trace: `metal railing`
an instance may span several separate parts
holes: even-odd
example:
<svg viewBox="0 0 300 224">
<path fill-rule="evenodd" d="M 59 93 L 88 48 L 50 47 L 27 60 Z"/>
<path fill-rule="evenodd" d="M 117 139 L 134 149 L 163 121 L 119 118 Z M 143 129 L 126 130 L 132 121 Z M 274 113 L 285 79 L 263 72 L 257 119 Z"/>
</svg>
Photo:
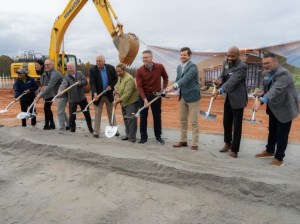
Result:
<svg viewBox="0 0 300 224">
<path fill-rule="evenodd" d="M 14 79 L 7 75 L 3 75 L 5 76 L 0 76 L 0 88 L 12 88 L 14 83 Z"/>
</svg>

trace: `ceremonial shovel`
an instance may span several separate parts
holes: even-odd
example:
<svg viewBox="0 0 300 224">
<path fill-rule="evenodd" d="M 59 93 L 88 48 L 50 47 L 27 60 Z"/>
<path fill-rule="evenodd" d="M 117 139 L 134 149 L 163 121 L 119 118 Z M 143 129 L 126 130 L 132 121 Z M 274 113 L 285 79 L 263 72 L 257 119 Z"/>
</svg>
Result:
<svg viewBox="0 0 300 224">
<path fill-rule="evenodd" d="M 73 87 L 79 84 L 81 82 L 78 81 L 76 82 L 67 88 L 62 91 L 56 95 L 54 97 L 51 101 L 44 101 L 47 102 L 53 102 L 60 96 L 69 90 Z"/>
<path fill-rule="evenodd" d="M 106 137 L 111 138 L 116 135 L 118 127 L 119 126 L 113 126 L 114 122 L 115 106 L 113 105 L 113 107 L 111 119 L 111 126 L 109 125 L 110 126 L 106 126 L 105 131 L 105 133 Z M 113 104 L 115 104 L 115 100 L 114 98 L 114 102 Z"/>
<path fill-rule="evenodd" d="M 29 107 L 27 111 L 28 112 L 22 112 L 17 115 L 17 118 L 20 119 L 27 119 L 31 118 L 30 119 L 34 116 L 36 115 L 34 111 L 34 110 L 36 106 L 36 102 L 34 101 Z M 33 113 L 30 113 L 30 110 L 33 106 Z"/>
<path fill-rule="evenodd" d="M 211 97 L 210 99 L 210 103 L 208 109 L 208 111 L 206 112 L 200 110 L 200 115 L 205 119 L 210 120 L 214 120 L 216 119 L 216 115 L 214 115 L 210 113 L 211 109 L 214 99 L 214 97 Z M 213 92 L 216 91 L 216 86 L 217 85 L 213 84 L 214 88 L 213 87 Z"/>
<path fill-rule="evenodd" d="M 262 121 L 261 120 L 257 120 L 255 119 L 256 111 L 253 107 L 252 113 L 252 117 L 250 119 L 248 118 L 243 118 L 244 121 L 252 123 L 261 123 Z M 257 103 L 258 99 L 257 95 L 255 98 L 255 105 Z"/>
<path fill-rule="evenodd" d="M 27 92 L 23 92 L 21 95 L 8 104 L 6 108 L 4 110 L 0 110 L 0 113 L 4 113 L 8 112 L 8 109 L 14 104 L 21 99 L 21 97 L 27 94 Z"/>
<path fill-rule="evenodd" d="M 73 114 L 81 113 L 82 112 L 83 113 L 87 111 L 88 111 L 89 105 L 90 105 L 94 102 L 98 100 L 95 99 L 97 99 L 107 92 L 109 90 L 104 90 L 104 91 L 97 95 L 97 97 L 96 97 L 91 101 L 88 103 L 86 107 L 82 110 L 73 112 Z"/>
<path fill-rule="evenodd" d="M 159 93 L 161 92 L 157 92 L 153 94 L 156 96 L 156 97 L 149 102 L 138 110 L 137 113 L 133 114 L 135 113 L 129 114 L 131 115 L 126 115 L 123 117 L 127 118 L 131 118 L 130 119 L 137 117 L 139 117 L 141 112 L 142 111 L 146 108 L 148 107 L 157 100 L 162 97 L 168 98 L 167 94 L 165 92 Z"/>
</svg>

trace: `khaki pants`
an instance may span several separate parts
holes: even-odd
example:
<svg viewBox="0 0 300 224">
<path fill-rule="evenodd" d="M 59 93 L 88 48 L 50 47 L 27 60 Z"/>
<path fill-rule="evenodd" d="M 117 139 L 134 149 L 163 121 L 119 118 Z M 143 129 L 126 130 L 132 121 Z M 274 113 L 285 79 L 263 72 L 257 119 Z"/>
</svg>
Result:
<svg viewBox="0 0 300 224">
<path fill-rule="evenodd" d="M 181 137 L 180 141 L 183 142 L 187 142 L 188 121 L 188 116 L 190 119 L 192 127 L 192 146 L 198 146 L 199 134 L 198 113 L 199 115 L 199 101 L 194 102 L 190 103 L 186 103 L 181 97 L 180 102 L 180 121 Z"/>
<path fill-rule="evenodd" d="M 116 126 L 117 124 L 115 115 L 113 119 L 114 120 L 114 124 L 111 123 L 112 113 L 113 105 L 112 101 L 111 103 L 107 97 L 108 96 L 102 96 L 98 105 L 95 105 L 94 103 L 95 115 L 94 126 L 94 130 L 98 135 L 100 132 L 101 120 L 103 105 L 104 103 L 106 107 L 109 120 L 109 124 L 112 126 Z"/>
</svg>

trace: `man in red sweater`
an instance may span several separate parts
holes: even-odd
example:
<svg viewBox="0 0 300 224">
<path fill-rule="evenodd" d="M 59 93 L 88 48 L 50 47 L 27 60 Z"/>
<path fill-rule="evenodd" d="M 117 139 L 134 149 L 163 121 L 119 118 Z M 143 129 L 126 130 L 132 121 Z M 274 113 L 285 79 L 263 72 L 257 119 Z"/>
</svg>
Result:
<svg viewBox="0 0 300 224">
<path fill-rule="evenodd" d="M 161 92 L 162 88 L 165 89 L 168 84 L 168 76 L 164 67 L 162 64 L 156 63 L 153 62 L 153 53 L 149 50 L 147 50 L 142 53 L 142 59 L 144 65 L 139 68 L 136 73 L 136 78 L 137 86 L 140 98 L 139 102 L 139 106 L 142 107 L 145 105 L 155 97 L 154 92 Z M 164 140 L 161 137 L 162 132 L 161 121 L 161 98 L 160 98 L 151 104 L 151 108 L 153 116 L 154 126 L 154 132 L 156 140 L 162 144 L 164 144 Z M 146 143 L 148 138 L 147 129 L 147 122 L 148 112 L 149 108 L 146 108 L 141 112 L 140 117 L 140 127 L 141 139 L 138 143 L 142 144 Z M 163 87 L 161 84 L 161 78 L 163 78 Z"/>
</svg>

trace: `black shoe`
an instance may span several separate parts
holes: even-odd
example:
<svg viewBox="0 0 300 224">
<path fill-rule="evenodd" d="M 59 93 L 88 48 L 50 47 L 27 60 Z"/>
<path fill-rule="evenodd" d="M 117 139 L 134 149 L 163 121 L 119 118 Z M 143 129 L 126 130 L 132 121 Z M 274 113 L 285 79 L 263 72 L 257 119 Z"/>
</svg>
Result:
<svg viewBox="0 0 300 224">
<path fill-rule="evenodd" d="M 55 129 L 55 124 L 54 123 L 49 125 L 49 129 Z"/>
<path fill-rule="evenodd" d="M 117 131 L 115 135 L 116 136 L 120 136 L 120 133 Z"/>
<path fill-rule="evenodd" d="M 163 139 L 161 138 L 157 138 L 156 140 L 162 145 L 166 144 L 165 143 Z"/>
<path fill-rule="evenodd" d="M 129 137 L 124 137 L 120 140 L 124 140 L 124 141 L 129 139 L 127 138 Z"/>
<path fill-rule="evenodd" d="M 70 129 L 71 132 L 75 132 L 77 130 L 73 128 Z"/>
<path fill-rule="evenodd" d="M 70 130 L 70 126 L 66 126 L 66 130 Z"/>
<path fill-rule="evenodd" d="M 148 142 L 146 141 L 148 140 L 142 139 L 137 143 L 142 144 L 144 144 Z"/>
<path fill-rule="evenodd" d="M 43 130 L 50 130 L 50 127 L 48 125 L 44 125 Z"/>
<path fill-rule="evenodd" d="M 94 131 L 91 127 L 91 129 L 89 129 L 89 131 L 92 135 L 94 132 Z"/>
</svg>

